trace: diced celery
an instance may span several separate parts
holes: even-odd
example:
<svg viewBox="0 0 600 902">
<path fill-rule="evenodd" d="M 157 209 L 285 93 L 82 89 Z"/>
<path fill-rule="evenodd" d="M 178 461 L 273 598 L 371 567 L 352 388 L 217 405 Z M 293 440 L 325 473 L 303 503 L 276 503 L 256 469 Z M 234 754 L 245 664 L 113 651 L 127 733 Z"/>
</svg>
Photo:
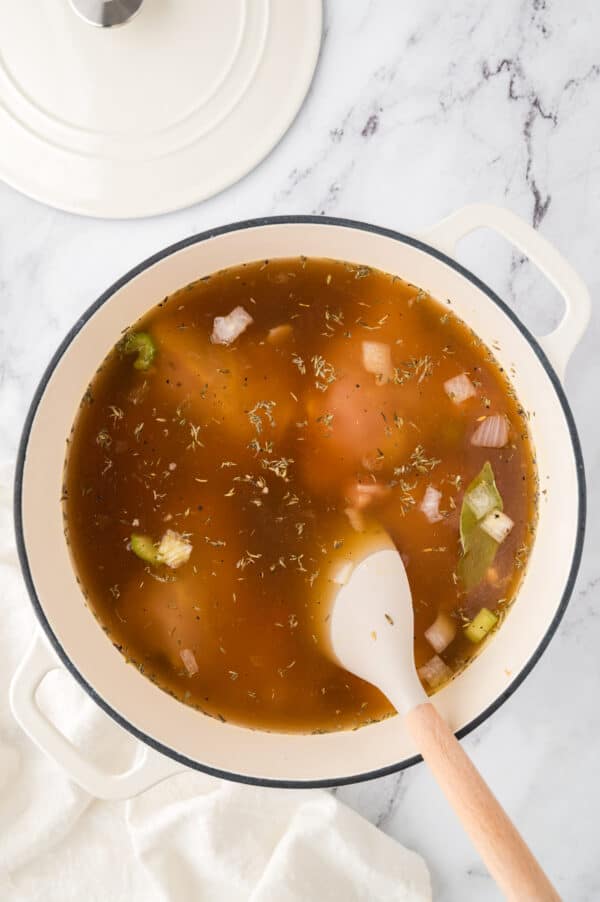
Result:
<svg viewBox="0 0 600 902">
<path fill-rule="evenodd" d="M 478 643 L 495 627 L 498 622 L 499 617 L 484 606 L 468 625 L 464 627 L 464 634 L 472 643 Z"/>
<path fill-rule="evenodd" d="M 131 332 L 125 338 L 123 344 L 123 350 L 125 354 L 137 354 L 136 359 L 134 362 L 134 368 L 141 370 L 145 370 L 149 368 L 153 361 L 156 353 L 156 347 L 150 335 L 145 332 Z"/>
<path fill-rule="evenodd" d="M 160 563 L 160 556 L 157 547 L 150 536 L 138 534 L 135 533 L 131 535 L 130 542 L 131 549 L 139 558 L 148 563 L 155 564 Z"/>
</svg>

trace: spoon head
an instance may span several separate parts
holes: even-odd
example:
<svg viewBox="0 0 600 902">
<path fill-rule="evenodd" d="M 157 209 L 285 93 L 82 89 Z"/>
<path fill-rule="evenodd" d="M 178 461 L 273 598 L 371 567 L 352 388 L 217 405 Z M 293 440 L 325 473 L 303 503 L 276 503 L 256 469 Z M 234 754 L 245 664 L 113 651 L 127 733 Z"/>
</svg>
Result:
<svg viewBox="0 0 600 902">
<path fill-rule="evenodd" d="M 398 711 L 404 713 L 427 699 L 415 671 L 413 646 L 414 638 L 414 622 L 411 591 L 402 558 L 390 541 L 389 546 L 368 555 L 354 568 L 346 584 L 341 587 L 334 601 L 331 616 L 331 643 L 335 656 L 343 667 L 381 689 Z"/>
</svg>

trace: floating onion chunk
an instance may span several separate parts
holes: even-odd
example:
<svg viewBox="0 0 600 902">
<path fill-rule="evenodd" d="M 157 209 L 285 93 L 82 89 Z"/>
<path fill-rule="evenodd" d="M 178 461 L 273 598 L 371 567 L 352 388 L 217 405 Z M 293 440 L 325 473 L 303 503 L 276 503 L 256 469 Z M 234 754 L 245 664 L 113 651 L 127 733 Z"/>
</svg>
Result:
<svg viewBox="0 0 600 902">
<path fill-rule="evenodd" d="M 173 569 L 176 569 L 188 561 L 192 551 L 192 545 L 182 536 L 178 533 L 172 530 L 167 530 L 163 536 L 157 550 L 159 559 L 163 563 Z"/>
<path fill-rule="evenodd" d="M 214 344 L 230 345 L 246 330 L 249 325 L 253 323 L 253 319 L 242 306 L 237 306 L 226 316 L 218 316 L 214 318 L 211 340 Z"/>
<path fill-rule="evenodd" d="M 436 652 L 441 653 L 447 648 L 454 639 L 456 635 L 457 629 L 456 625 L 449 615 L 444 612 L 440 612 L 431 626 L 425 631 L 424 635 Z"/>
<path fill-rule="evenodd" d="M 444 381 L 444 389 L 449 398 L 457 405 L 462 403 L 466 400 L 476 395 L 477 393 L 476 389 L 472 382 L 466 374 L 467 373 L 463 373 Z"/>
<path fill-rule="evenodd" d="M 429 484 L 425 492 L 423 499 L 420 505 L 420 509 L 430 523 L 438 522 L 444 519 L 439 510 L 440 501 L 442 497 L 442 493 Z"/>
<path fill-rule="evenodd" d="M 362 342 L 362 357 L 363 365 L 366 371 L 375 375 L 383 381 L 391 379 L 393 375 L 393 369 L 391 357 L 391 348 L 387 343 L 366 340 Z"/>
<path fill-rule="evenodd" d="M 499 543 L 503 542 L 513 528 L 514 524 L 513 520 L 499 510 L 493 510 L 484 517 L 479 526 L 489 535 Z"/>
<path fill-rule="evenodd" d="M 193 650 L 186 648 L 180 650 L 180 656 L 188 674 L 190 677 L 198 673 L 199 669 Z"/>
<path fill-rule="evenodd" d="M 509 426 L 507 418 L 503 415 L 493 415 L 485 418 L 479 425 L 471 437 L 471 444 L 478 447 L 497 448 L 502 448 L 507 444 L 509 436 Z"/>
<path fill-rule="evenodd" d="M 436 654 L 424 665 L 418 669 L 418 675 L 423 680 L 433 689 L 437 688 L 448 681 L 453 676 L 453 672 L 449 666 Z"/>
</svg>

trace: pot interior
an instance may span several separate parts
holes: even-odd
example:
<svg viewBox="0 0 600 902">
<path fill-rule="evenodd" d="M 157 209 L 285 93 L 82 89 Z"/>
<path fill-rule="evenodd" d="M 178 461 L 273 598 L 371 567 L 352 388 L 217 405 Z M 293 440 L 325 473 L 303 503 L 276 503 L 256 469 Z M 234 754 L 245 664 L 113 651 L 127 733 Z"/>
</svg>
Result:
<svg viewBox="0 0 600 902">
<path fill-rule="evenodd" d="M 413 240 L 356 225 L 318 219 L 258 222 L 193 239 L 152 259 L 111 288 L 57 356 L 46 377 L 30 426 L 23 464 L 21 508 L 24 550 L 37 612 L 63 659 L 113 716 L 146 741 L 197 766 L 243 779 L 292 783 L 339 782 L 407 765 L 415 752 L 397 717 L 351 732 L 316 735 L 267 733 L 222 723 L 176 701 L 127 664 L 96 623 L 80 592 L 64 538 L 60 501 L 65 445 L 80 400 L 95 370 L 123 330 L 162 298 L 188 283 L 215 270 L 258 259 L 304 255 L 342 259 L 394 273 L 430 292 L 440 302 L 450 301 L 453 309 L 492 349 L 509 374 L 521 402 L 529 414 L 540 482 L 539 524 L 527 571 L 505 622 L 470 667 L 434 696 L 435 704 L 454 729 L 469 727 L 502 701 L 541 652 L 569 590 L 581 523 L 579 466 L 573 429 L 556 377 L 517 321 L 510 317 L 477 280 L 439 254 Z"/>
</svg>

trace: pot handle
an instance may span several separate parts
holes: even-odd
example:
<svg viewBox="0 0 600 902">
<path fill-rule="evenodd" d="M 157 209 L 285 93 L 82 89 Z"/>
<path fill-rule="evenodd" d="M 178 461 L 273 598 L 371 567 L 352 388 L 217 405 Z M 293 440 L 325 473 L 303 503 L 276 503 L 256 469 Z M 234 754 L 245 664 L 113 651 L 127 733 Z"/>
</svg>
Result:
<svg viewBox="0 0 600 902">
<path fill-rule="evenodd" d="M 115 775 L 104 772 L 88 761 L 76 747 L 55 727 L 38 706 L 36 699 L 36 692 L 43 678 L 51 671 L 61 667 L 56 657 L 38 631 L 12 679 L 9 696 L 12 713 L 19 724 L 35 745 L 58 765 L 85 791 L 98 798 L 108 800 L 118 800 L 127 799 L 137 795 L 173 774 L 185 770 L 180 764 L 144 746 L 141 757 L 126 771 Z"/>
<path fill-rule="evenodd" d="M 480 228 L 489 228 L 502 235 L 538 267 L 560 293 L 565 303 L 565 312 L 561 321 L 554 331 L 538 340 L 562 382 L 567 364 L 590 319 L 591 307 L 590 295 L 584 282 L 553 245 L 525 221 L 507 209 L 485 204 L 473 204 L 460 209 L 429 229 L 421 238 L 454 258 L 457 243 L 468 234 Z"/>
</svg>

